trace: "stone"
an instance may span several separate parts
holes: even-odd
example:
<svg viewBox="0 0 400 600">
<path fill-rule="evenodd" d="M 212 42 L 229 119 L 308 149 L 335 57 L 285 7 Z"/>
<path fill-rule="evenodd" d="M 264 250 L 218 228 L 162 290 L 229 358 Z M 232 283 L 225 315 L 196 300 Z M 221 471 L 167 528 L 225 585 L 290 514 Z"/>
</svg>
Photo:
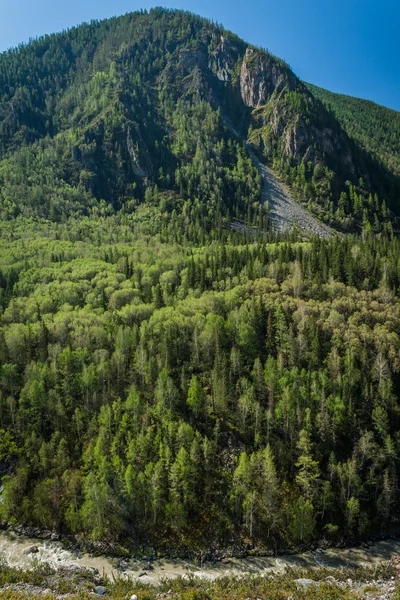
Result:
<svg viewBox="0 0 400 600">
<path fill-rule="evenodd" d="M 39 550 L 38 546 L 34 545 L 30 546 L 28 546 L 28 547 L 24 549 L 22 553 L 25 555 L 34 554 L 39 552 Z"/>
<path fill-rule="evenodd" d="M 96 586 L 94 591 L 95 591 L 96 594 L 99 595 L 103 596 L 107 594 L 107 590 L 102 586 Z"/>
<path fill-rule="evenodd" d="M 138 599 L 137 595 L 133 594 L 130 598 L 130 600 L 138 600 Z"/>
<path fill-rule="evenodd" d="M 290 90 L 294 89 L 296 85 L 295 75 L 289 74 L 287 82 L 282 70 L 273 58 L 267 55 L 257 52 L 251 48 L 247 48 L 245 58 L 242 64 L 240 76 L 240 90 L 243 102 L 248 106 L 253 107 L 265 105 L 276 88 L 281 89 L 286 82 Z"/>
<path fill-rule="evenodd" d="M 304 590 L 314 586 L 319 589 L 319 584 L 313 580 L 304 578 L 300 578 L 293 581 L 296 583 L 297 590 Z"/>
</svg>

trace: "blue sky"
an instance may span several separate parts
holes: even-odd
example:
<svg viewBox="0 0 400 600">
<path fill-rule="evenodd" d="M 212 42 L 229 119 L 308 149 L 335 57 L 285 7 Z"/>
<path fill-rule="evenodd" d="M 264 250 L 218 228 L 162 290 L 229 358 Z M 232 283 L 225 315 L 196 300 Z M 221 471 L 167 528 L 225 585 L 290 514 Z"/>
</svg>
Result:
<svg viewBox="0 0 400 600">
<path fill-rule="evenodd" d="M 275 54 L 285 59 L 302 79 L 334 91 L 369 99 L 400 111 L 400 2 L 395 0 L 255 0 L 177 0 L 170 2 L 133 0 L 0 0 L 0 50 L 4 50 L 37 35 L 54 32 L 90 19 L 99 19 L 157 5 L 186 9 L 220 22 L 249 42 L 265 47 Z"/>
</svg>

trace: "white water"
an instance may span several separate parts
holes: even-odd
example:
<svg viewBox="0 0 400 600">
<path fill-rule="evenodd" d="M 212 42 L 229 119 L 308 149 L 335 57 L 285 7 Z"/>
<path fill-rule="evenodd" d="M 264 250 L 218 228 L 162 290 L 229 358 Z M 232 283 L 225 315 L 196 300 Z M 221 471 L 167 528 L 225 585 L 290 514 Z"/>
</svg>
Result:
<svg viewBox="0 0 400 600">
<path fill-rule="evenodd" d="M 163 559 L 152 562 L 152 570 L 148 570 L 148 563 L 133 559 L 123 562 L 123 568 L 119 567 L 120 560 L 104 556 L 96 557 L 65 550 L 60 542 L 45 541 L 22 537 L 8 532 L 0 532 L 0 556 L 8 565 L 27 570 L 39 563 L 46 563 L 55 568 L 68 567 L 97 569 L 101 575 L 129 578 L 133 580 L 137 578 L 142 582 L 156 585 L 161 579 L 185 576 L 192 574 L 208 580 L 223 576 L 239 576 L 257 574 L 279 573 L 288 568 L 309 568 L 325 566 L 329 568 L 373 566 L 390 559 L 393 554 L 400 554 L 400 541 L 396 540 L 379 541 L 371 547 L 360 547 L 345 549 L 331 549 L 294 555 L 283 555 L 279 557 L 262 557 L 232 558 L 226 564 L 221 562 L 197 564 L 188 561 Z M 26 554 L 27 549 L 32 546 L 36 546 L 39 552 Z"/>
</svg>

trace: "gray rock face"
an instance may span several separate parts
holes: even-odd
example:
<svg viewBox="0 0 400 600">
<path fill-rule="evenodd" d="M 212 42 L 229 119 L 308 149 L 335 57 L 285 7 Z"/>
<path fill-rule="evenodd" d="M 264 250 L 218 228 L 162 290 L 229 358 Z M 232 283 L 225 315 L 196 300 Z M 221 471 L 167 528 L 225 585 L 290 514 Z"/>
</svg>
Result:
<svg viewBox="0 0 400 600">
<path fill-rule="evenodd" d="M 251 48 L 247 48 L 245 57 L 242 64 L 240 76 L 240 89 L 243 102 L 250 107 L 264 106 L 274 91 L 282 89 L 285 84 L 291 89 L 294 89 L 296 83 L 294 75 L 290 72 L 279 66 L 275 59 L 267 54 L 262 54 L 256 51 Z"/>
<path fill-rule="evenodd" d="M 210 55 L 208 65 L 211 70 L 217 77 L 221 81 L 226 82 L 230 80 L 234 67 L 239 55 L 239 50 L 232 41 L 228 38 L 221 35 L 220 42 L 214 51 Z"/>
<path fill-rule="evenodd" d="M 270 136 L 279 142 L 284 155 L 293 159 L 297 163 L 311 161 L 314 165 L 326 156 L 339 157 L 350 175 L 355 173 L 355 167 L 352 152 L 347 139 L 342 132 L 335 132 L 328 127 L 320 128 L 307 122 L 303 116 L 295 111 L 287 99 L 286 92 L 279 92 L 276 87 L 267 100 L 268 108 L 258 119 L 260 128 L 266 127 Z"/>
<path fill-rule="evenodd" d="M 131 166 L 133 171 L 136 176 L 143 178 L 147 177 L 151 178 L 155 172 L 151 161 L 149 157 L 149 152 L 146 144 L 140 132 L 138 124 L 134 124 L 133 130 L 129 125 L 127 129 L 127 140 L 126 140 L 128 152 L 131 160 Z M 135 148 L 135 140 L 139 148 L 140 154 Z"/>
<path fill-rule="evenodd" d="M 288 124 L 285 120 L 285 115 L 274 109 L 273 117 L 271 118 L 270 122 L 276 138 L 282 137 L 284 155 L 293 157 L 298 162 L 302 161 L 305 162 L 311 161 L 314 165 L 321 159 L 323 155 L 340 155 L 342 163 L 344 163 L 349 173 L 354 174 L 355 170 L 353 158 L 347 141 L 343 136 L 335 134 L 331 129 L 327 128 L 320 129 L 308 126 L 298 118 L 296 122 Z"/>
<path fill-rule="evenodd" d="M 197 92 L 202 97 L 207 98 L 209 91 L 209 87 L 205 78 L 207 71 L 207 56 L 204 50 L 193 51 L 185 48 L 178 48 L 171 56 L 166 65 L 159 78 L 160 88 L 172 89 L 176 88 L 176 81 L 184 79 L 183 86 L 185 92 Z"/>
<path fill-rule="evenodd" d="M 248 47 L 240 71 L 240 92 L 243 103 L 250 108 L 266 107 L 266 110 L 253 112 L 262 136 L 279 144 L 283 154 L 287 157 L 291 157 L 296 164 L 309 161 L 315 164 L 320 161 L 325 162 L 324 156 L 340 157 L 340 161 L 350 175 L 354 175 L 356 171 L 353 153 L 346 135 L 340 130 L 335 131 L 328 127 L 319 126 L 317 118 L 313 124 L 307 116 L 309 110 L 312 115 L 318 113 L 318 105 L 301 82 L 285 64 L 266 53 L 260 52 Z"/>
</svg>

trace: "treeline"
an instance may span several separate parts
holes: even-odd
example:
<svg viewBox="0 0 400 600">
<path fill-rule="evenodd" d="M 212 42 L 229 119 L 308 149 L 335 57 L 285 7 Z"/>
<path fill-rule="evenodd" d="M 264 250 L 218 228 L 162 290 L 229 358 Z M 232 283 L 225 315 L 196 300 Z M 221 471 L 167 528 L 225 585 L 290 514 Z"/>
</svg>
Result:
<svg viewBox="0 0 400 600">
<path fill-rule="evenodd" d="M 380 531 L 395 524 L 398 518 L 399 386 L 399 241 L 387 238 L 314 240 L 309 242 L 248 240 L 226 230 L 204 234 L 203 244 L 195 246 L 181 234 L 175 221 L 173 235 L 181 241 L 162 241 L 171 222 L 151 228 L 146 207 L 132 214 L 69 221 L 69 225 L 21 222 L 2 224 L 1 275 L 2 303 L 0 357 L 0 457 L 4 488 L 0 510 L 2 520 L 88 535 L 96 539 L 136 539 L 202 548 L 214 539 L 227 540 L 237 535 L 270 545 L 307 542 L 324 536 L 332 540 Z"/>
</svg>

